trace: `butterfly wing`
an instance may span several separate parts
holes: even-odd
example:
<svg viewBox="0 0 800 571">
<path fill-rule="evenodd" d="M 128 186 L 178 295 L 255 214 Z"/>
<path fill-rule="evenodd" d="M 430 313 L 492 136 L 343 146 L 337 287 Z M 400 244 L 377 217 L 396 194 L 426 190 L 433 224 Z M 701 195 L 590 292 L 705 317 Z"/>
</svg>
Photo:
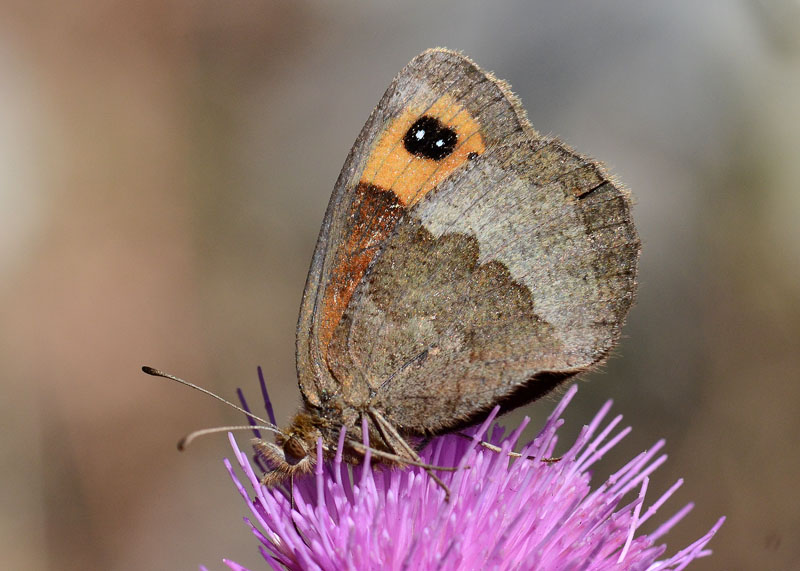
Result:
<svg viewBox="0 0 800 571">
<path fill-rule="evenodd" d="M 629 199 L 596 164 L 554 140 L 529 139 L 490 148 L 440 184 L 407 212 L 395 227 L 363 281 L 357 287 L 329 345 L 328 362 L 334 375 L 356 390 L 346 395 L 348 403 L 357 408 L 367 401 L 397 427 L 408 432 L 433 433 L 475 420 L 498 402 L 519 405 L 551 388 L 553 384 L 604 359 L 617 339 L 624 318 L 634 298 L 639 241 L 631 219 Z"/>
<path fill-rule="evenodd" d="M 396 226 L 419 204 L 445 181 L 477 158 L 502 144 L 538 138 L 525 118 L 524 112 L 506 85 L 480 69 L 466 57 L 448 50 L 436 49 L 424 52 L 409 63 L 394 80 L 365 125 L 347 159 L 337 182 L 326 212 L 305 288 L 297 330 L 297 365 L 300 387 L 307 404 L 321 406 L 334 395 L 349 394 L 349 400 L 364 387 L 350 384 L 352 377 L 334 373 L 333 361 L 341 362 L 340 358 L 330 354 L 331 344 L 358 287 L 365 279 L 389 242 L 397 243 Z"/>
<path fill-rule="evenodd" d="M 628 196 L 596 164 L 556 141 L 542 138 L 531 128 L 510 89 L 461 55 L 445 50 L 431 50 L 414 59 L 394 80 L 358 138 L 335 187 L 312 262 L 298 324 L 297 361 L 301 389 L 308 405 L 319 407 L 376 408 L 395 426 L 408 432 L 433 433 L 476 418 L 497 403 L 521 403 L 549 389 L 556 381 L 581 371 L 606 357 L 616 339 L 634 296 L 639 243 L 631 218 Z"/>
</svg>

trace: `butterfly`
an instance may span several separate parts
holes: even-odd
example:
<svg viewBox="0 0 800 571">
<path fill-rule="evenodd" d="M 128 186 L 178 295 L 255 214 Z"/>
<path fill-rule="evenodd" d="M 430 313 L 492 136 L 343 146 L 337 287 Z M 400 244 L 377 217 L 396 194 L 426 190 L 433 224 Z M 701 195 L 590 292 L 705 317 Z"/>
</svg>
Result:
<svg viewBox="0 0 800 571">
<path fill-rule="evenodd" d="M 324 456 L 335 454 L 342 426 L 346 428 L 343 456 L 352 463 L 362 461 L 367 448 L 361 438 L 362 423 L 366 421 L 371 457 L 386 464 L 422 466 L 444 489 L 433 468 L 422 461 L 417 450 L 431 437 L 476 423 L 498 404 L 505 411 L 537 399 L 565 380 L 605 360 L 614 345 L 635 295 L 640 243 L 632 220 L 629 194 L 596 163 L 557 140 L 536 133 L 511 88 L 458 52 L 434 48 L 417 56 L 396 76 L 367 121 L 346 160 L 328 205 L 306 283 L 296 333 L 296 364 L 303 405 L 289 428 L 280 432 L 276 443 L 258 440 L 255 447 L 271 467 L 263 482 L 269 486 L 313 469 L 317 439 L 322 439 Z"/>
</svg>

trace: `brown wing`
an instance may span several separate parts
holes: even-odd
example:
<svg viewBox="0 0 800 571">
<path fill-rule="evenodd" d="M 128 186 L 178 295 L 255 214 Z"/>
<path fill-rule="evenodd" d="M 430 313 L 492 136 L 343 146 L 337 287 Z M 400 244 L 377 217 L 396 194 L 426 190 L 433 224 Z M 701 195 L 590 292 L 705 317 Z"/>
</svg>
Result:
<svg viewBox="0 0 800 571">
<path fill-rule="evenodd" d="M 333 373 L 349 390 L 344 400 L 356 408 L 373 405 L 400 429 L 415 432 L 438 432 L 475 417 L 515 394 L 535 395 L 556 380 L 584 370 L 605 357 L 618 337 L 620 328 L 634 297 L 639 241 L 631 218 L 628 196 L 610 181 L 597 164 L 574 153 L 559 142 L 538 139 L 491 148 L 418 202 L 401 218 L 357 289 L 336 329 L 327 357 Z"/>
<path fill-rule="evenodd" d="M 397 240 L 396 227 L 417 204 L 421 204 L 430 193 L 472 161 L 502 144 L 538 138 L 524 117 L 524 112 L 506 86 L 460 54 L 446 50 L 428 50 L 410 62 L 393 81 L 361 132 L 343 167 L 327 210 L 313 258 L 304 293 L 297 330 L 297 368 L 301 390 L 308 404 L 319 406 L 334 394 L 342 394 L 344 377 L 333 376 L 329 346 L 357 287 L 363 281 L 390 237 Z"/>
</svg>

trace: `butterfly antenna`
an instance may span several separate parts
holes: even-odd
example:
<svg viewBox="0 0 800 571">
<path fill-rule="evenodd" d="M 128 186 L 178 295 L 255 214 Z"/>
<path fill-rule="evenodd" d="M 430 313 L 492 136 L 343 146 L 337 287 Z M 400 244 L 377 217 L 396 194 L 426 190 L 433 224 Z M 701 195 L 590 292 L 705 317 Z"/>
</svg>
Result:
<svg viewBox="0 0 800 571">
<path fill-rule="evenodd" d="M 197 430 L 192 432 L 185 436 L 178 442 L 177 446 L 180 451 L 185 450 L 197 437 L 222 432 L 226 432 L 244 430 L 262 429 L 280 433 L 270 426 L 248 425 L 243 425 L 239 426 L 231 426 L 217 427 Z"/>
<path fill-rule="evenodd" d="M 146 374 L 171 380 L 189 387 L 214 398 L 234 409 L 259 422 L 262 426 L 251 426 L 246 428 L 252 428 L 268 430 L 280 435 L 284 435 L 279 428 L 273 424 L 265 420 L 216 394 L 206 389 L 187 381 L 170 374 L 148 366 L 143 366 L 142 369 Z M 183 439 L 179 444 L 179 448 L 182 448 L 181 444 L 185 446 L 192 440 L 201 433 L 209 433 L 208 431 L 217 431 L 228 430 L 228 428 L 220 428 L 200 430 L 192 433 Z M 239 429 L 234 427 L 233 429 Z"/>
</svg>

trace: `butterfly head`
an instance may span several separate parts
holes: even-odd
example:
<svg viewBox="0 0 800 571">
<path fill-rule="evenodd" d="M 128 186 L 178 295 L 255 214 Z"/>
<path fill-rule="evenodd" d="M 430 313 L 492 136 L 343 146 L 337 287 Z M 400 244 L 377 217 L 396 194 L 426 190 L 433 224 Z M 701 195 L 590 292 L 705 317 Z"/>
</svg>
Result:
<svg viewBox="0 0 800 571">
<path fill-rule="evenodd" d="M 267 485 L 275 485 L 285 481 L 295 475 L 307 474 L 312 470 L 316 462 L 316 441 L 323 436 L 319 426 L 319 417 L 301 411 L 296 415 L 290 428 L 277 436 L 275 444 L 261 439 L 254 439 L 253 443 L 256 450 L 261 457 L 265 459 L 270 469 L 265 475 L 262 482 Z M 327 449 L 327 445 L 323 445 L 323 449 Z"/>
</svg>

